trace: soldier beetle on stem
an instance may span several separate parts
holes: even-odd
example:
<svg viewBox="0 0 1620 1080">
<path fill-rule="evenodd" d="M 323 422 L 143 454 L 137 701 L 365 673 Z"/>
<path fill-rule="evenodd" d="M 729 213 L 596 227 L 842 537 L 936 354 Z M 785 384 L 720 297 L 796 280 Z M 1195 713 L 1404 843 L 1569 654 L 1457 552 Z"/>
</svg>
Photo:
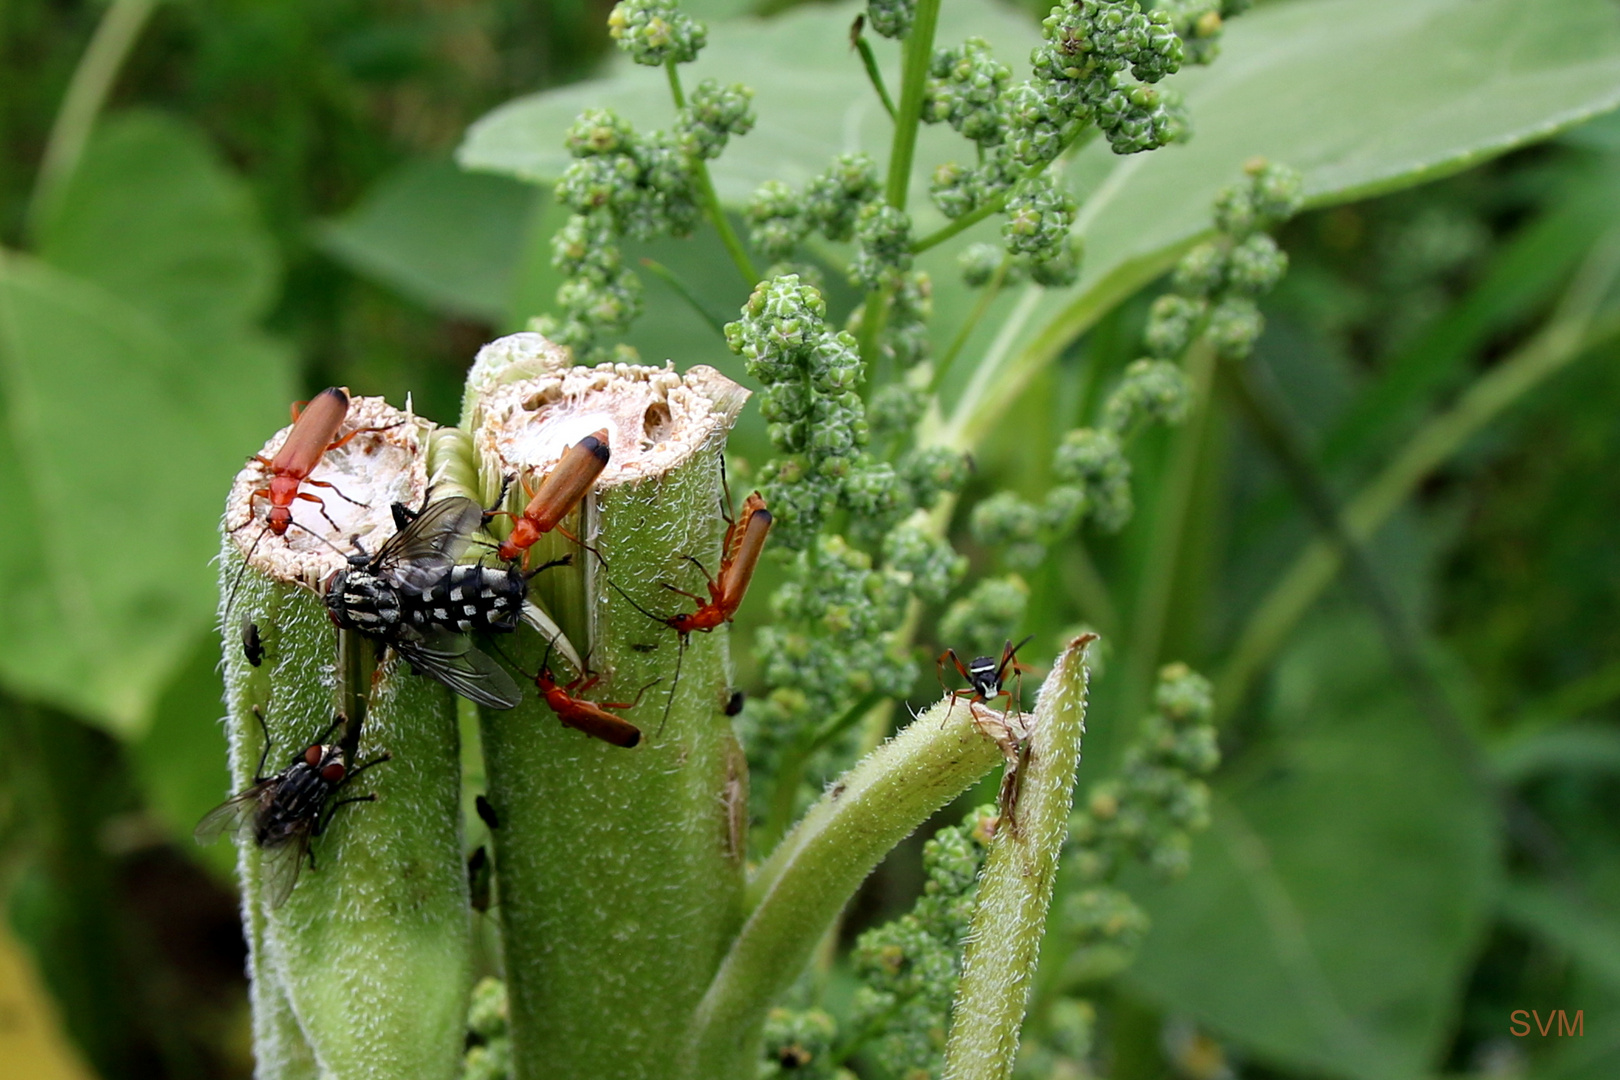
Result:
<svg viewBox="0 0 1620 1080">
<path fill-rule="evenodd" d="M 564 517 L 577 506 L 602 472 L 610 458 L 607 428 L 603 428 L 585 437 L 569 448 L 530 494 L 530 499 L 521 514 L 490 510 L 485 517 L 505 516 L 513 518 L 514 526 L 510 536 L 497 548 L 497 557 L 508 562 L 522 557 L 526 568 L 529 548 L 543 535 L 557 528 Z M 572 540 L 578 540 L 565 530 L 560 530 Z"/>
</svg>

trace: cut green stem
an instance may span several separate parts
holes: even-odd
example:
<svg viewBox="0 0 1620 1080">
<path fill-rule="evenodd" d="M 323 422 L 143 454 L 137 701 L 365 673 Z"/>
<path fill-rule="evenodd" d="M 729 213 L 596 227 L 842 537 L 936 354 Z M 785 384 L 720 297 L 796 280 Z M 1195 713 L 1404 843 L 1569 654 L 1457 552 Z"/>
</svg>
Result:
<svg viewBox="0 0 1620 1080">
<path fill-rule="evenodd" d="M 820 939 L 866 876 L 892 847 L 1001 760 L 1001 751 L 979 728 L 973 709 L 948 699 L 935 705 L 854 767 L 827 791 L 764 863 L 749 882 L 748 918 L 726 955 L 695 1016 L 677 1076 L 724 1077 L 751 1075 L 761 1027 L 771 1003 L 799 977 Z"/>
<path fill-rule="evenodd" d="M 1070 643 L 1042 687 L 1031 727 L 1026 760 L 1022 766 L 1015 811 L 1004 810 L 980 878 L 946 1050 L 944 1080 L 1008 1080 L 1016 1064 L 1019 1036 L 1031 989 L 1069 817 L 1085 719 L 1087 674 L 1083 654 L 1094 635 L 1082 635 Z"/>
<path fill-rule="evenodd" d="M 710 223 L 715 228 L 734 264 L 744 280 L 745 288 L 751 291 L 758 283 L 760 278 L 745 248 L 726 215 L 713 184 L 706 162 L 699 157 L 692 160 L 693 179 L 698 190 L 699 200 Z M 677 109 L 685 108 L 686 100 L 675 61 L 669 60 L 665 65 L 672 96 Z"/>
</svg>

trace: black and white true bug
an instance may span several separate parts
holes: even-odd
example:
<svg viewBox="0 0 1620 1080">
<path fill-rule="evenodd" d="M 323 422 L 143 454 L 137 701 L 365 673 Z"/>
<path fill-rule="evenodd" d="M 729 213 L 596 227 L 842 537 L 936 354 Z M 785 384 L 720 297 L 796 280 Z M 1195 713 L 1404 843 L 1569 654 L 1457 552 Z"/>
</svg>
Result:
<svg viewBox="0 0 1620 1080">
<path fill-rule="evenodd" d="M 948 691 L 953 707 L 956 699 L 967 697 L 971 703 L 986 703 L 1000 697 L 1008 698 L 1008 711 L 1016 705 L 1021 712 L 1021 692 L 1017 697 L 1004 687 L 1009 667 L 1017 678 L 1025 670 L 1015 659 L 1017 651 L 1033 639 L 1032 634 L 1015 645 L 1007 640 L 999 660 L 988 656 L 979 656 L 964 666 L 952 648 L 939 655 L 937 663 L 941 685 L 944 686 L 944 673 L 946 659 L 951 662 L 962 677 L 968 681 L 969 687 Z"/>
<path fill-rule="evenodd" d="M 472 628 L 514 630 L 522 612 L 526 581 L 520 571 L 455 565 L 483 521 L 483 508 L 472 498 L 454 496 L 431 503 L 419 513 L 395 513 L 406 524 L 372 555 L 362 549 L 326 582 L 323 591 L 329 615 L 340 628 L 354 630 L 394 648 L 417 672 L 429 675 L 477 703 L 501 710 L 515 706 L 522 698 L 511 677 L 471 643 L 465 633 Z"/>
<path fill-rule="evenodd" d="M 365 770 L 391 758 L 386 752 L 351 769 L 340 746 L 325 741 L 344 720 L 340 715 L 280 773 L 265 777 L 263 770 L 270 751 L 270 740 L 263 716 L 256 705 L 253 709 L 266 739 L 253 784 L 204 815 L 193 833 L 198 844 L 212 843 L 225 833 L 248 833 L 262 852 L 262 894 L 272 908 L 279 907 L 290 895 L 306 857 L 313 870 L 315 862 L 309 841 L 325 832 L 338 808 L 349 803 L 375 800 L 375 794 L 334 800 L 335 793 Z"/>
</svg>

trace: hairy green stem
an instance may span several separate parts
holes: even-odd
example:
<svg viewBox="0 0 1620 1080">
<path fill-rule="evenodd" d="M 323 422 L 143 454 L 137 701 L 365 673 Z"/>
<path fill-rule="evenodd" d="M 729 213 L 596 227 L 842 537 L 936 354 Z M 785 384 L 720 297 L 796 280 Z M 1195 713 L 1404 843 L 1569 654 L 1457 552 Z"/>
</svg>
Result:
<svg viewBox="0 0 1620 1080">
<path fill-rule="evenodd" d="M 75 69 L 62 103 L 52 124 L 27 211 L 27 221 L 30 231 L 36 234 L 77 167 L 96 120 L 104 106 L 113 83 L 156 5 L 154 0 L 113 0 L 100 20 L 89 45 Z"/>
<path fill-rule="evenodd" d="M 744 281 L 745 288 L 751 291 L 761 280 L 746 250 L 727 217 L 718 196 L 705 161 L 694 156 L 692 163 L 693 176 L 705 214 L 719 235 L 729 255 Z M 677 109 L 685 108 L 686 100 L 676 63 L 673 59 L 666 62 L 665 67 L 673 99 Z"/>
<path fill-rule="evenodd" d="M 980 881 L 946 1048 L 945 1080 L 1005 1080 L 1013 1075 L 1022 1020 L 1028 1003 L 1063 844 L 1067 836 L 1074 781 L 1084 730 L 1087 678 L 1083 652 L 1093 637 L 1085 634 L 1070 643 L 1043 684 L 1031 726 L 1027 755 L 1020 769 L 1016 807 L 998 826 Z"/>
<path fill-rule="evenodd" d="M 749 915 L 697 1010 L 677 1075 L 696 1077 L 743 1077 L 751 1075 L 760 1029 L 770 1004 L 800 975 L 826 928 L 831 926 L 862 881 L 892 847 L 1001 760 L 1001 751 L 979 728 L 973 710 L 949 698 L 933 706 L 835 782 L 756 872 L 748 885 Z"/>
<path fill-rule="evenodd" d="M 298 849 L 260 849 L 249 832 L 237 838 L 252 978 L 258 1075 L 286 1080 L 374 1080 L 405 1075 L 448 1080 L 459 1071 L 471 964 L 470 913 L 460 834 L 460 761 L 453 697 L 444 686 L 412 672 L 397 656 L 378 663 L 376 678 L 366 678 L 372 643 L 339 639 L 320 597 L 303 582 L 322 577 L 343 563 L 328 547 L 275 536 L 257 522 L 243 525 L 263 471 L 252 463 L 239 475 L 227 507 L 221 566 L 224 666 L 233 782 L 238 791 L 253 785 L 262 759 L 264 776 L 279 773 L 346 713 L 351 723 L 325 738 L 353 749 L 349 772 L 387 752 L 394 759 L 371 767 L 334 793 L 334 800 L 375 795 L 375 801 L 328 807 L 329 826 L 309 844 L 314 860 L 279 907 L 267 876 L 283 851 L 296 860 Z M 327 509 L 374 545 L 393 531 L 388 502 L 418 503 L 427 486 L 421 427 L 375 399 L 355 399 L 348 423 L 394 425 L 326 457 L 318 474 L 367 507 L 348 507 L 329 495 Z M 243 619 L 256 624 L 265 651 L 262 665 L 250 664 L 239 637 Z M 316 529 L 321 513 L 310 509 L 300 528 Z M 324 538 L 335 545 L 347 542 L 342 532 Z M 355 699 L 364 694 L 363 729 Z M 253 560 L 239 580 L 247 548 Z M 260 715 L 271 739 L 267 754 Z"/>
<path fill-rule="evenodd" d="M 746 394 L 710 368 L 695 368 L 683 378 L 660 368 L 617 367 L 610 373 L 568 368 L 565 363 L 551 374 L 494 388 L 471 411 L 483 419 L 473 435 L 486 481 L 544 471 L 562 449 L 598 427 L 607 427 L 612 457 L 577 520 L 564 523 L 589 549 L 557 536 L 556 544 L 574 555 L 572 565 L 547 571 L 535 584 L 599 681 L 587 686 L 534 634 L 523 631 L 501 648 L 529 689 L 518 708 L 480 717 L 489 797 L 501 824 L 493 835 L 516 1077 L 671 1077 L 671 1058 L 742 916 L 743 843 L 739 819 L 747 800 L 745 761 L 724 711 L 731 687 L 726 629 L 682 637 L 661 621 L 694 603 L 664 586 L 702 593 L 703 578 L 688 556 L 716 570 L 722 534 L 720 457 L 726 435 Z M 571 698 L 598 704 L 640 727 L 640 744 L 624 749 L 565 726 L 531 683 L 544 663 Z M 530 560 L 551 557 L 536 546 Z"/>
<path fill-rule="evenodd" d="M 1508 407 L 1592 348 L 1620 337 L 1620 316 L 1595 322 L 1596 312 L 1620 269 L 1620 243 L 1612 235 L 1595 249 L 1549 324 L 1531 340 L 1481 376 L 1451 409 L 1429 420 L 1366 487 L 1347 503 L 1343 516 L 1346 529 L 1357 542 L 1365 542 L 1382 526 L 1424 478 Z M 1249 617 L 1217 682 L 1216 705 L 1218 721 L 1229 717 L 1242 701 L 1252 680 L 1277 652 L 1306 610 L 1337 575 L 1342 559 L 1334 543 L 1319 539 L 1309 542 Z"/>
<path fill-rule="evenodd" d="M 776 774 L 768 815 L 754 837 L 761 850 L 773 850 L 792 822 L 805 769 L 812 755 L 836 736 L 860 720 L 885 699 L 882 694 L 872 693 L 864 696 L 841 715 L 833 718 L 818 728 L 811 731 L 784 752 Z"/>
</svg>

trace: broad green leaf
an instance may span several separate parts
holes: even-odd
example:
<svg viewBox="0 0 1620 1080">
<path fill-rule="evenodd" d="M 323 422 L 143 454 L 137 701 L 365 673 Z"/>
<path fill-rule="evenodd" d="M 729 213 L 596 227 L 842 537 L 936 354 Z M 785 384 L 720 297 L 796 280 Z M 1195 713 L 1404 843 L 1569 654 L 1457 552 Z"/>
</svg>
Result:
<svg viewBox="0 0 1620 1080">
<path fill-rule="evenodd" d="M 688 90 L 704 78 L 753 87 L 758 123 L 748 135 L 732 139 L 722 157 L 710 165 L 718 193 L 729 205 L 741 207 L 763 181 L 776 178 L 798 185 L 824 170 L 840 152 L 864 150 L 882 163 L 886 159 L 891 133 L 890 122 L 866 78 L 858 53 L 850 49 L 848 29 L 865 4 L 807 5 L 770 20 L 742 19 L 711 26 L 707 46 L 695 62 L 680 69 Z M 457 158 L 468 169 L 499 172 L 541 182 L 554 181 L 572 160 L 562 144 L 568 127 L 586 108 L 613 108 L 643 131 L 669 127 L 675 114 L 663 69 L 636 66 L 616 52 L 607 77 L 528 96 L 503 105 L 471 126 Z M 954 1 L 943 5 L 939 41 L 943 44 L 977 34 L 999 44 L 998 55 L 1025 76 L 1029 51 L 1041 38 L 1032 20 L 996 3 Z M 922 210 L 929 212 L 921 197 L 933 166 L 967 154 L 973 147 L 942 125 L 924 131 L 912 182 Z M 899 94 L 899 47 L 879 37 L 873 44 L 892 94 Z"/>
<path fill-rule="evenodd" d="M 512 297 L 513 275 L 521 256 L 526 225 L 537 198 L 534 187 L 496 176 L 469 174 L 447 162 L 413 161 L 382 180 L 355 209 L 322 227 L 319 238 L 326 251 L 363 275 L 381 281 L 436 310 L 498 323 L 505 317 Z"/>
<path fill-rule="evenodd" d="M 1274 736 L 1217 783 L 1213 828 L 1193 845 L 1191 877 L 1172 884 L 1132 884 L 1154 924 L 1130 978 L 1139 991 L 1171 1010 L 1186 1014 L 1260 1058 L 1329 1075 L 1384 1080 L 1424 1075 L 1444 1050 L 1459 987 L 1488 913 L 1495 863 L 1491 810 L 1447 746 L 1401 697 L 1369 624 L 1344 620 L 1319 625 L 1283 660 L 1269 717 Z"/>
<path fill-rule="evenodd" d="M 128 736 L 143 729 L 154 701 L 212 617 L 215 599 L 214 557 L 221 495 L 244 458 L 281 419 L 290 392 L 286 351 L 262 339 L 240 334 L 193 346 L 166 331 L 158 319 L 96 285 L 22 255 L 0 257 L 0 500 L 8 512 L 0 540 L 0 679 L 12 693 L 49 702 Z"/>
<path fill-rule="evenodd" d="M 1518 0 L 1308 0 L 1264 7 L 1230 23 L 1221 55 L 1209 68 L 1184 70 L 1172 83 L 1185 93 L 1195 135 L 1188 144 L 1119 159 L 1094 142 L 1070 165 L 1072 184 L 1084 198 L 1077 224 L 1087 249 L 1082 281 L 1071 290 L 1030 290 L 1006 303 L 1021 318 L 1018 335 L 978 372 L 953 423 L 952 438 L 970 446 L 1017 398 L 1034 373 L 1119 300 L 1166 270 L 1185 247 L 1208 229 L 1212 199 L 1255 156 L 1285 163 L 1303 172 L 1309 205 L 1321 206 L 1361 198 L 1446 175 L 1620 105 L 1620 22 L 1608 0 L 1526 4 Z M 989 348 L 997 319 L 968 346 L 970 356 Z M 953 277 L 943 257 L 927 260 L 938 281 Z"/>
<path fill-rule="evenodd" d="M 50 264 L 95 283 L 161 319 L 170 329 L 193 336 L 237 328 L 260 319 L 274 299 L 279 271 L 272 241 L 263 227 L 246 184 L 224 168 L 202 134 L 188 123 L 156 113 L 137 112 L 106 119 L 95 133 L 78 168 L 42 227 L 38 255 Z"/>
</svg>

